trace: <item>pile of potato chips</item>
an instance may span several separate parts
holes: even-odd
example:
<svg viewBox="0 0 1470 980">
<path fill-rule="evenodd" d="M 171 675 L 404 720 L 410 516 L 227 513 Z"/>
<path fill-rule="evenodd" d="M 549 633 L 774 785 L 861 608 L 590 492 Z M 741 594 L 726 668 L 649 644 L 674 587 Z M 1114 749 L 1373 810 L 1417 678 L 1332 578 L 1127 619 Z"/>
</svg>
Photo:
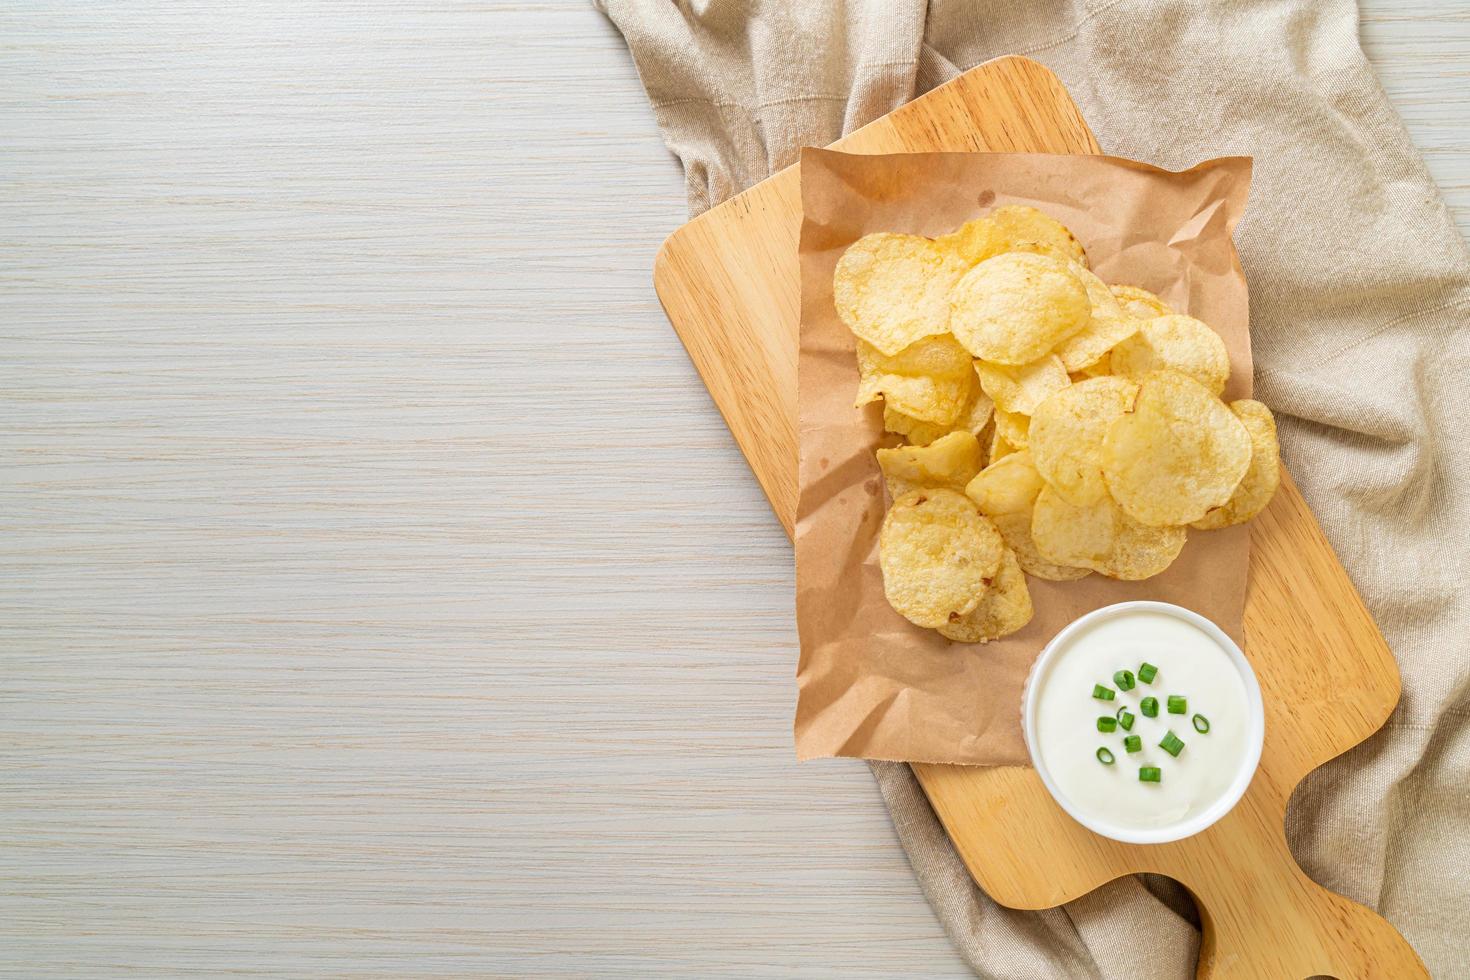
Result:
<svg viewBox="0 0 1470 980">
<path fill-rule="evenodd" d="M 1060 582 L 1097 574 L 1139 581 L 1166 570 L 1185 545 L 1187 528 L 1214 529 L 1250 520 L 1268 504 L 1279 483 L 1278 447 L 1273 416 L 1259 401 L 1221 402 L 1230 360 L 1221 337 L 1198 319 L 1176 313 L 1152 293 L 1135 286 L 1105 284 L 1089 270 L 1083 248 L 1065 226 L 1032 207 L 1006 205 L 938 239 L 891 233 L 868 234 L 846 250 L 833 275 L 835 309 L 857 338 L 858 407 L 882 398 L 885 428 L 908 443 L 876 452 L 892 501 L 880 534 L 880 560 L 888 601 L 904 618 L 961 642 L 985 642 L 1017 631 L 1033 616 L 1025 574 Z"/>
</svg>

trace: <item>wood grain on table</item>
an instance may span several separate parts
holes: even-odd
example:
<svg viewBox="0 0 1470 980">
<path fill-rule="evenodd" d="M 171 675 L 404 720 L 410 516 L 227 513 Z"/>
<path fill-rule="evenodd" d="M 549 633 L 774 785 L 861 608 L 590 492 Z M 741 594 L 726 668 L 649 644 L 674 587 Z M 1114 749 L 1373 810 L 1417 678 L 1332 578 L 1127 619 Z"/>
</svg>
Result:
<svg viewBox="0 0 1470 980">
<path fill-rule="evenodd" d="M 684 216 L 682 177 L 661 144 L 620 38 L 582 3 L 80 5 L 24 0 L 0 11 L 0 817 L 0 975 L 259 973 L 885 976 L 966 974 L 918 891 L 864 766 L 791 761 L 791 560 L 787 540 L 657 305 L 648 277 L 653 251 Z M 1365 3 L 1365 43 L 1462 224 L 1470 218 L 1470 150 L 1465 141 L 1470 3 Z"/>
</svg>

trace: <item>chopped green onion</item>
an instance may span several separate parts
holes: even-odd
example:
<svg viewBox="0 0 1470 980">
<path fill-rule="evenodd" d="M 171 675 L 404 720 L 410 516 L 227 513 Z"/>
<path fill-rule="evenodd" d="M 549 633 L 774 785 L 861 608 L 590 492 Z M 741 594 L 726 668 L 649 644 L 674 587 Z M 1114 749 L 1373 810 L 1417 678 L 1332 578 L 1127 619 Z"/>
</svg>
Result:
<svg viewBox="0 0 1470 980">
<path fill-rule="evenodd" d="M 1153 697 L 1144 697 L 1140 703 L 1140 710 L 1143 715 L 1150 718 L 1157 717 L 1159 708 L 1157 698 Z"/>
<path fill-rule="evenodd" d="M 1135 716 L 1127 710 L 1123 710 L 1120 714 L 1117 720 L 1119 727 L 1125 731 L 1131 731 L 1135 720 Z"/>
<path fill-rule="evenodd" d="M 1152 684 L 1158 672 L 1158 667 L 1147 662 L 1143 662 L 1138 669 L 1138 678 L 1145 683 Z"/>
<path fill-rule="evenodd" d="M 1159 747 L 1170 754 L 1172 756 L 1177 758 L 1179 754 L 1186 745 L 1172 730 L 1168 730 L 1162 741 L 1159 743 Z"/>
<path fill-rule="evenodd" d="M 1096 754 L 1098 761 L 1105 765 L 1112 765 L 1116 759 L 1114 755 L 1107 747 L 1101 747 L 1097 749 Z"/>
<path fill-rule="evenodd" d="M 1161 768 L 1144 766 L 1139 768 L 1139 780 L 1142 782 L 1150 782 L 1157 783 L 1161 782 Z"/>
<path fill-rule="evenodd" d="M 1124 738 L 1124 743 L 1125 750 L 1129 753 L 1133 753 L 1141 751 L 1141 736 L 1135 735 L 1131 735 Z"/>
<path fill-rule="evenodd" d="M 1198 733 L 1208 733 L 1210 730 L 1210 723 L 1207 717 L 1201 714 L 1195 713 L 1192 719 L 1193 726 Z"/>
<path fill-rule="evenodd" d="M 1187 711 L 1187 698 L 1179 695 L 1169 695 L 1167 699 L 1167 709 L 1170 714 L 1185 714 Z"/>
<path fill-rule="evenodd" d="M 1118 723 L 1116 719 L 1105 716 L 1097 718 L 1096 727 L 1099 732 L 1110 733 L 1116 730 Z"/>
<path fill-rule="evenodd" d="M 1113 700 L 1115 696 L 1115 692 L 1109 688 L 1099 684 L 1095 684 L 1092 693 L 1093 698 L 1101 700 Z"/>
<path fill-rule="evenodd" d="M 1135 676 L 1131 671 L 1125 670 L 1119 670 L 1113 674 L 1113 679 L 1118 688 L 1123 691 L 1133 690 L 1135 684 Z"/>
</svg>

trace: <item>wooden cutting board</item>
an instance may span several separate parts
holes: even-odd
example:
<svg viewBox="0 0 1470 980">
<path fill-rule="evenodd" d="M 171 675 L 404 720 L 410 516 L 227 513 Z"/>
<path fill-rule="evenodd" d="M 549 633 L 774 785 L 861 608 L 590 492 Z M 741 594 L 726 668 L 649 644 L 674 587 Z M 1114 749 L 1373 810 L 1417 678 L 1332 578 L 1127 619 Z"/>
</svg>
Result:
<svg viewBox="0 0 1470 980">
<path fill-rule="evenodd" d="M 1286 843 L 1283 824 L 1288 795 L 1307 772 L 1361 742 L 1382 725 L 1400 696 L 1399 676 L 1391 653 L 1294 484 L 1287 478 L 1267 511 L 1252 524 L 1253 552 L 1245 618 L 1246 652 L 1259 677 L 1268 714 L 1261 768 L 1244 798 L 1226 818 L 1193 839 L 1165 845 L 1124 845 L 1095 835 L 1063 814 L 1031 768 L 915 765 L 914 770 L 970 872 L 991 897 L 1012 908 L 1038 909 L 1062 904 L 1122 875 L 1148 870 L 1180 880 L 1196 898 L 1204 925 L 1199 977 L 1339 978 L 1428 976 L 1415 952 L 1393 927 L 1370 910 L 1317 886 L 1297 867 Z M 798 169 L 791 167 L 685 225 L 668 239 L 656 259 L 654 279 L 662 304 L 789 534 L 797 504 L 796 392 L 799 313 L 798 237 L 801 220 Z M 992 151 L 1098 153 L 1098 145 L 1058 78 L 1035 62 L 1012 56 L 982 65 L 832 145 L 847 152 Z"/>
</svg>

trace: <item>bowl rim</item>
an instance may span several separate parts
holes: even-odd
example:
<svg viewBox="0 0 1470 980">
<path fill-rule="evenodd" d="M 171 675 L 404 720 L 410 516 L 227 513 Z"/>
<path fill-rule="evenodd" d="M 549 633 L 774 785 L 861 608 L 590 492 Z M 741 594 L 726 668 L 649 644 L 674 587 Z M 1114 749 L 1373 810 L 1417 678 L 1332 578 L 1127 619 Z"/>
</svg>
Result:
<svg viewBox="0 0 1470 980">
<path fill-rule="evenodd" d="M 1076 822 L 1103 837 L 1129 844 L 1160 844 L 1178 841 L 1202 832 L 1228 814 L 1244 795 L 1256 773 L 1264 744 L 1265 719 L 1263 699 L 1255 672 L 1240 647 L 1213 621 L 1183 606 L 1155 600 L 1132 600 L 1101 607 L 1084 614 L 1059 631 L 1044 647 L 1032 665 L 1026 679 L 1022 700 L 1022 731 L 1031 762 L 1053 800 Z M 1124 827 L 1078 811 L 1059 789 L 1044 762 L 1033 734 L 1039 687 L 1036 681 L 1059 650 L 1077 633 L 1098 622 L 1139 612 L 1163 613 L 1192 624 L 1214 640 L 1230 657 L 1245 686 L 1247 707 L 1246 752 L 1230 786 L 1212 805 L 1184 821 L 1147 828 Z"/>
</svg>

